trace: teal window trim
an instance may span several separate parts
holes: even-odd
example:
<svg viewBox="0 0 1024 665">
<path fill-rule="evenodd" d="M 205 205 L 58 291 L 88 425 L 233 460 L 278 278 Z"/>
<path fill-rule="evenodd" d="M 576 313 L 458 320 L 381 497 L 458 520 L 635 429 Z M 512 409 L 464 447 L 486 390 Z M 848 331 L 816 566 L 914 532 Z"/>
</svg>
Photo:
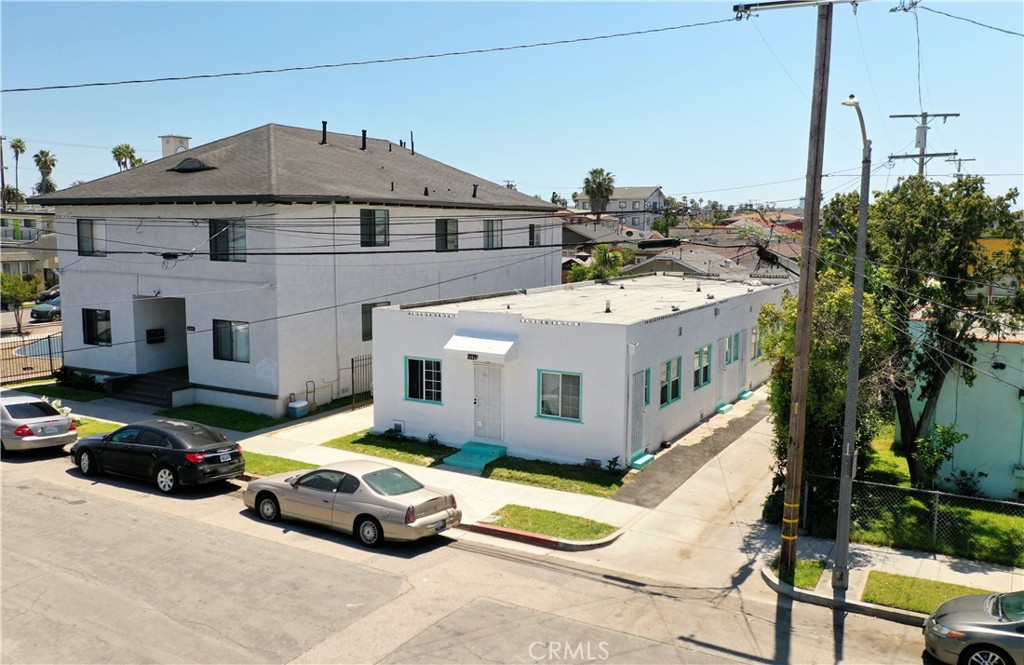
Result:
<svg viewBox="0 0 1024 665">
<path fill-rule="evenodd" d="M 763 352 L 761 344 L 761 336 L 759 327 L 755 325 L 750 331 L 751 347 L 751 360 L 755 360 L 761 357 Z"/>
<path fill-rule="evenodd" d="M 742 357 L 742 336 L 741 332 L 736 332 L 733 336 L 733 351 L 732 358 L 733 362 L 740 361 Z"/>
<path fill-rule="evenodd" d="M 729 365 L 741 359 L 741 332 L 736 332 L 727 338 L 727 344 L 725 352 L 725 364 Z"/>
<path fill-rule="evenodd" d="M 660 408 L 663 408 L 677 401 L 681 398 L 681 356 L 677 356 L 668 360 L 661 364 L 660 393 L 659 400 Z"/>
<path fill-rule="evenodd" d="M 562 422 L 582 423 L 582 373 L 548 369 L 537 369 L 537 403 L 536 417 L 540 419 L 555 420 Z M 558 394 L 549 396 L 549 405 L 551 398 L 557 398 L 559 415 L 544 412 L 544 375 L 550 375 L 559 377 Z M 568 376 L 576 379 L 575 416 L 560 415 L 567 411 L 571 413 L 573 409 L 572 396 L 565 393 L 566 387 L 573 388 L 571 380 L 567 386 L 564 380 Z"/>
<path fill-rule="evenodd" d="M 651 383 L 651 369 L 647 368 L 645 371 L 644 403 L 645 407 L 646 406 L 650 405 Z"/>
<path fill-rule="evenodd" d="M 443 406 L 443 367 L 441 359 L 410 356 L 405 356 L 403 360 L 404 378 L 404 389 L 403 394 L 404 400 L 419 403 Z M 420 370 L 422 374 L 418 379 L 414 378 L 414 382 L 410 383 L 410 361 L 422 363 Z M 425 397 L 414 397 L 409 394 L 411 389 L 419 393 Z M 425 396 L 436 392 L 436 399 L 431 399 Z M 428 367 L 427 363 L 436 363 L 436 367 Z M 436 372 L 436 377 L 429 376 L 428 372 Z"/>
<path fill-rule="evenodd" d="M 710 384 L 711 382 L 711 363 L 712 345 L 708 344 L 694 351 L 694 361 L 693 386 L 694 390 L 698 390 Z"/>
</svg>

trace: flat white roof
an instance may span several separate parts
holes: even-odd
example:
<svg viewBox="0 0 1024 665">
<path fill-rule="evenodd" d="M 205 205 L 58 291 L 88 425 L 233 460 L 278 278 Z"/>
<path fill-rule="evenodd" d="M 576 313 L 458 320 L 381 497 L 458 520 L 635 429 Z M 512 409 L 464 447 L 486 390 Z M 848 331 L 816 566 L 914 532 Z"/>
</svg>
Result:
<svg viewBox="0 0 1024 665">
<path fill-rule="evenodd" d="M 508 294 L 401 306 L 402 309 L 418 312 L 445 314 L 473 312 L 517 315 L 525 319 L 586 323 L 633 324 L 683 311 L 701 308 L 755 291 L 762 291 L 773 287 L 750 282 L 728 282 L 690 276 L 685 277 L 663 274 L 616 278 L 606 283 L 587 282 L 534 289 Z"/>
</svg>

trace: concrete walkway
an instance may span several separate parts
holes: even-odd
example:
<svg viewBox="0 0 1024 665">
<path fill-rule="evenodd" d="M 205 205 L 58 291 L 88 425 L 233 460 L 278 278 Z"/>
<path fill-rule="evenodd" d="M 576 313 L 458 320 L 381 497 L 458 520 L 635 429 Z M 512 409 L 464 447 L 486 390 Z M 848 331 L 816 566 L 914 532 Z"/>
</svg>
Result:
<svg viewBox="0 0 1024 665">
<path fill-rule="evenodd" d="M 736 428 L 736 421 L 753 416 L 767 397 L 763 388 L 727 413 L 715 416 L 673 443 L 672 448 L 659 454 L 668 456 L 681 447 L 706 445 L 708 438 L 727 432 L 736 438 L 652 508 L 614 500 L 496 481 L 444 468 L 427 468 L 392 462 L 424 482 L 453 490 L 463 511 L 465 526 L 481 522 L 503 505 L 514 503 L 588 518 L 620 527 L 619 536 L 603 547 L 581 551 L 545 551 L 545 555 L 600 567 L 629 578 L 640 578 L 674 586 L 756 596 L 772 596 L 777 592 L 761 579 L 760 569 L 780 552 L 780 531 L 760 521 L 762 501 L 771 488 L 771 424 L 763 417 L 747 429 Z M 999 591 L 1024 590 L 1024 569 L 977 563 L 938 555 L 853 544 L 850 548 L 850 589 L 845 597 L 858 601 L 870 569 Z M 292 424 L 253 434 L 224 432 L 240 441 L 244 450 L 294 459 L 318 465 L 365 456 L 320 445 L 326 441 L 371 428 L 373 420 L 372 406 L 349 411 L 315 415 Z M 78 415 L 129 423 L 150 416 L 155 409 L 106 397 L 90 403 L 66 402 Z M 798 542 L 799 558 L 828 558 L 831 564 L 834 542 L 802 536 Z M 828 569 L 812 595 L 828 603 L 833 597 Z M 460 539 L 493 541 L 493 537 L 466 530 L 451 535 Z M 504 546 L 539 551 L 531 545 L 505 540 Z M 627 481 L 642 483 L 645 471 L 632 473 Z"/>
</svg>

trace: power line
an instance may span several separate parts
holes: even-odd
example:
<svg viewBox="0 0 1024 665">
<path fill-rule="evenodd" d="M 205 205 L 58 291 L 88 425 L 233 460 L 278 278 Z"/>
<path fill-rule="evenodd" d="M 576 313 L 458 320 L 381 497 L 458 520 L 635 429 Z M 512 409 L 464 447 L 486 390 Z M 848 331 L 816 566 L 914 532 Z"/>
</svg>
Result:
<svg viewBox="0 0 1024 665">
<path fill-rule="evenodd" d="M 1017 32 L 982 23 L 968 18 L 957 16 L 928 7 L 918 3 L 916 6 L 921 9 L 955 19 L 967 22 L 981 27 L 1016 36 L 1024 37 L 1024 33 Z"/>
<path fill-rule="evenodd" d="M 604 35 L 499 47 L 494 47 L 411 56 L 405 56 L 338 63 L 265 69 L 222 73 L 190 75 L 127 80 L 3 89 L 2 93 L 43 91 L 164 82 L 235 77 L 303 71 L 382 64 L 471 55 L 537 48 L 660 33 L 672 31 L 734 22 L 736 18 L 730 18 L 696 23 Z"/>
</svg>

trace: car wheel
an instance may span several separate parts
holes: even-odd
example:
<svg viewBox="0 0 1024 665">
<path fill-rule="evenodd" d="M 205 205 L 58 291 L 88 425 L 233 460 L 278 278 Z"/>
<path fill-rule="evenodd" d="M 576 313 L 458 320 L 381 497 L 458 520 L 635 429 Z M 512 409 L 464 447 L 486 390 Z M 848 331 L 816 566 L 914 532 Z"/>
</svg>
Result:
<svg viewBox="0 0 1024 665">
<path fill-rule="evenodd" d="M 962 653 L 958 661 L 959 665 L 1012 665 L 1012 662 L 1007 654 L 998 648 L 985 645 L 979 645 L 966 650 Z"/>
<path fill-rule="evenodd" d="M 257 498 L 256 503 L 256 507 L 259 517 L 265 521 L 272 522 L 280 519 L 280 510 L 278 502 L 272 494 L 268 493 L 261 493 Z"/>
<path fill-rule="evenodd" d="M 155 475 L 155 479 L 158 489 L 165 494 L 170 494 L 177 490 L 178 486 L 178 479 L 174 470 L 166 466 L 158 468 Z"/>
<path fill-rule="evenodd" d="M 95 457 L 90 451 L 86 450 L 78 454 L 77 464 L 81 472 L 84 476 L 91 476 L 96 474 L 98 469 L 97 468 Z"/>
<path fill-rule="evenodd" d="M 357 522 L 355 530 L 358 538 L 363 545 L 373 548 L 379 546 L 383 541 L 383 535 L 380 523 L 375 519 L 371 517 L 362 517 Z"/>
<path fill-rule="evenodd" d="M 61 314 L 59 313 L 57 313 L 53 315 L 52 320 L 57 321 L 61 320 Z"/>
</svg>

